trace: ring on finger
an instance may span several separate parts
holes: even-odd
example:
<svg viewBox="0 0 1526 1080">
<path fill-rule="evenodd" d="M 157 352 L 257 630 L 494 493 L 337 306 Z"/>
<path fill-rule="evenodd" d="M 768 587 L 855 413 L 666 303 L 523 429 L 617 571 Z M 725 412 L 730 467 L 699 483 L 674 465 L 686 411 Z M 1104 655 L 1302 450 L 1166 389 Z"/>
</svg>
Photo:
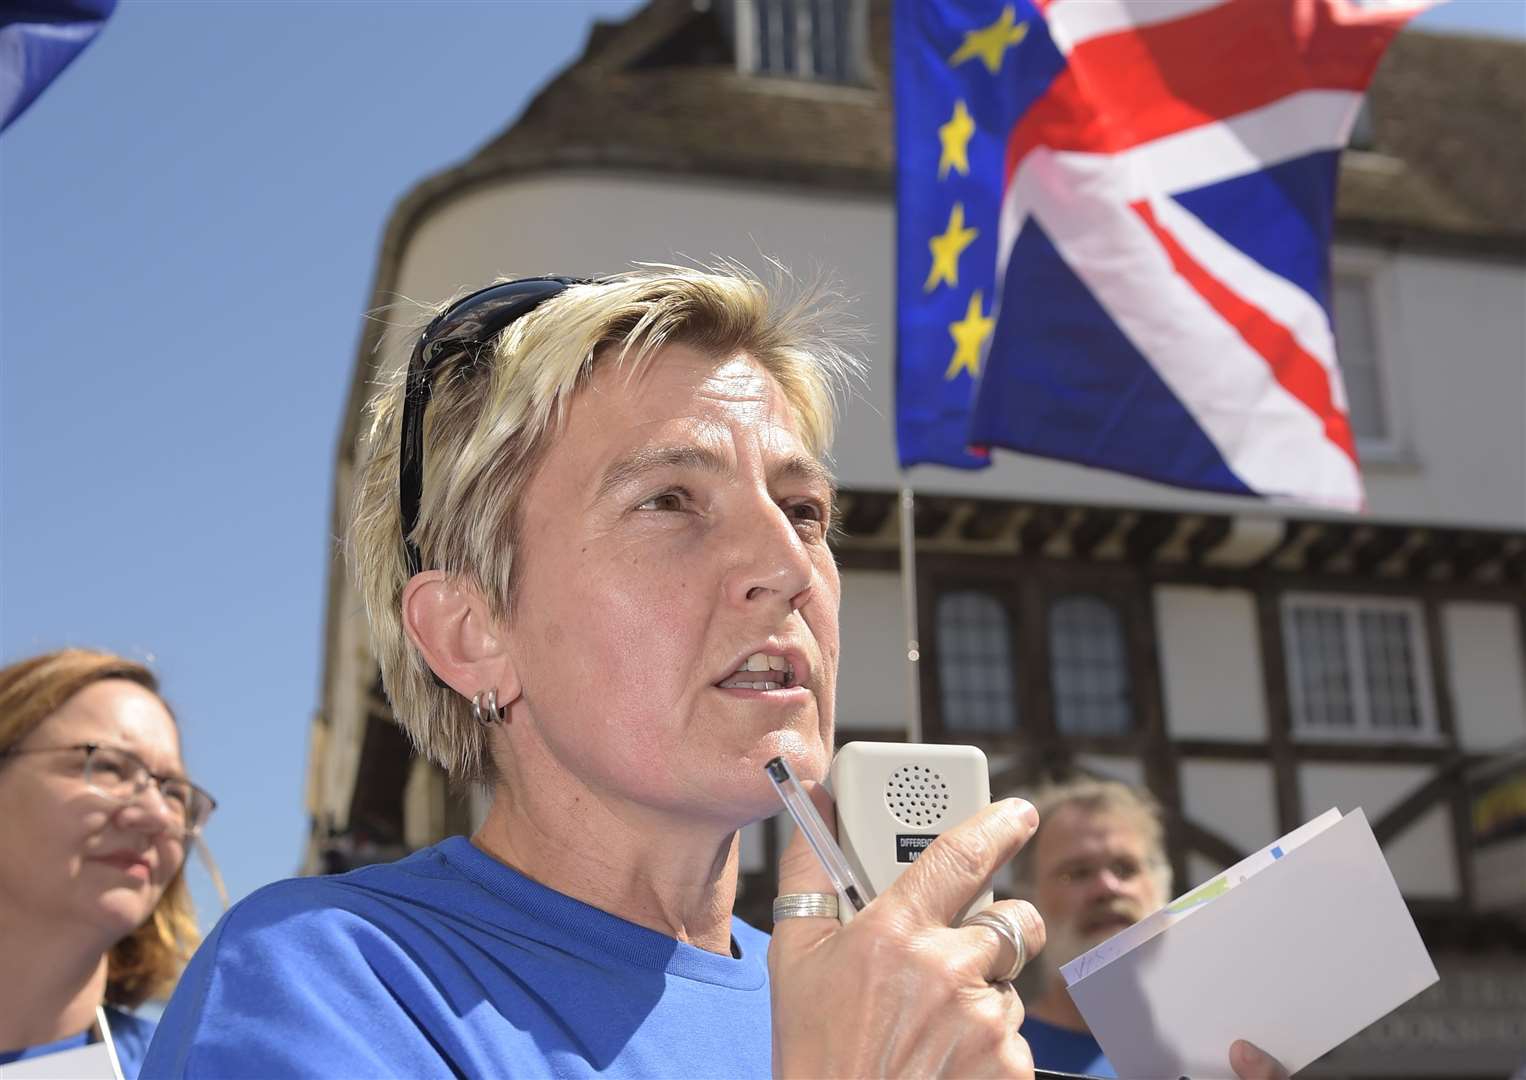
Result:
<svg viewBox="0 0 1526 1080">
<path fill-rule="evenodd" d="M 795 893 L 779 895 L 773 902 L 773 918 L 775 922 L 788 918 L 809 917 L 820 917 L 834 919 L 839 917 L 838 896 L 834 893 Z"/>
<path fill-rule="evenodd" d="M 1011 945 L 1014 951 L 1014 961 L 1007 973 L 990 979 L 992 983 L 1011 982 L 1026 964 L 1027 952 L 1021 928 L 1015 921 L 1002 910 L 993 906 L 985 909 L 966 919 L 962 926 L 982 926 L 993 931 L 1004 941 Z"/>
</svg>

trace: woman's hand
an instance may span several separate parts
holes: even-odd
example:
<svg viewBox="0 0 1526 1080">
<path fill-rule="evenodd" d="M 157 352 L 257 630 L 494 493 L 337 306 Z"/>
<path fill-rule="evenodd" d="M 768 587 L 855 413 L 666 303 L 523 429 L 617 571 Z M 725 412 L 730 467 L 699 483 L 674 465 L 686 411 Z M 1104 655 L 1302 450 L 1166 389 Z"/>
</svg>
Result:
<svg viewBox="0 0 1526 1080">
<path fill-rule="evenodd" d="M 1032 1077 L 1033 1065 L 1027 1043 L 1017 1034 L 1025 1013 L 1012 984 L 990 980 L 1007 976 L 1015 961 L 1011 947 L 995 931 L 979 926 L 954 928 L 953 921 L 1032 834 L 1038 822 L 1035 810 L 1021 799 L 997 802 L 936 839 L 888 890 L 845 925 L 824 917 L 782 919 L 775 927 L 769 957 L 772 992 L 774 1073 L 782 1077 Z M 780 894 L 835 892 L 804 836 L 797 832 L 783 854 L 780 870 Z M 1026 956 L 1037 954 L 1046 940 L 1042 921 L 1030 903 L 1013 900 L 995 905 L 1021 927 Z M 835 820 L 829 797 L 817 784 L 810 793 L 827 821 Z"/>
</svg>

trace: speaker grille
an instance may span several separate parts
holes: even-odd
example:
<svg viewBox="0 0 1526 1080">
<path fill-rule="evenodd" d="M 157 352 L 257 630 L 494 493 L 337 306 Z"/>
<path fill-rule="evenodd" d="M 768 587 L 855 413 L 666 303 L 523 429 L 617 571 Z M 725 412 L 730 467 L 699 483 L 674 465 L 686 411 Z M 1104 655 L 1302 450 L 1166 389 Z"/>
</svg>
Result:
<svg viewBox="0 0 1526 1080">
<path fill-rule="evenodd" d="M 930 828 L 943 818 L 949 807 L 949 795 L 946 782 L 940 773 L 926 766 L 911 764 L 898 767 L 888 779 L 885 790 L 886 804 L 892 815 L 903 824 L 916 829 Z"/>
</svg>

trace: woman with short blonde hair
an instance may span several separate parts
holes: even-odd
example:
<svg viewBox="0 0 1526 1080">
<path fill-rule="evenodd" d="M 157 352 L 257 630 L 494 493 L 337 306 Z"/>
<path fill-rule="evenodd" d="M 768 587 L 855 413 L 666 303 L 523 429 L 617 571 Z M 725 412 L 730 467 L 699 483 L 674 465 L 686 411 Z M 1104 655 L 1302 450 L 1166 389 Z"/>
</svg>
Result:
<svg viewBox="0 0 1526 1080">
<path fill-rule="evenodd" d="M 82 1045 L 101 1005 L 126 1077 L 135 1076 L 153 1025 L 130 1011 L 149 999 L 168 995 L 199 937 L 184 872 L 186 852 L 215 803 L 184 777 L 177 726 L 153 672 L 139 663 L 107 653 L 67 648 L 0 668 L 0 954 L 5 957 L 6 978 L 0 981 L 0 1064 Z"/>
<path fill-rule="evenodd" d="M 153 1076 L 656 1076 L 1031 1075 L 1011 976 L 1042 943 L 1042 923 L 1021 900 L 995 906 L 1005 930 L 953 923 L 1033 826 L 1027 804 L 1001 803 L 935 841 L 895 885 L 842 927 L 828 878 L 798 837 L 783 858 L 773 940 L 733 916 L 741 828 L 780 809 L 764 765 L 783 757 L 806 782 L 824 777 L 832 746 L 841 583 L 829 544 L 835 487 L 827 467 L 835 390 L 852 367 L 817 311 L 730 267 L 712 271 L 648 268 L 597 281 L 546 278 L 497 283 L 452 304 L 416 339 L 409 362 L 376 396 L 349 539 L 386 688 L 398 720 L 421 750 L 457 777 L 486 783 L 493 801 L 478 832 L 339 877 L 281 882 L 236 905 L 197 954 L 166 1012 L 146 1065 Z"/>
</svg>

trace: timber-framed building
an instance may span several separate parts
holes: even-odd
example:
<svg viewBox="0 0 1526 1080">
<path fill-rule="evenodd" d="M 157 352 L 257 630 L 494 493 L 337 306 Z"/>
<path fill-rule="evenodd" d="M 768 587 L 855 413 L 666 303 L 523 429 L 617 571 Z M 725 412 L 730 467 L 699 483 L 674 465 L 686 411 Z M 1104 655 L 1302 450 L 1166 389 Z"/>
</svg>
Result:
<svg viewBox="0 0 1526 1080">
<path fill-rule="evenodd" d="M 1440 984 L 1312 1067 L 1309 1076 L 1499 1077 L 1526 1062 L 1526 824 L 1499 811 L 1526 778 L 1526 42 L 1404 32 L 1384 59 L 1341 172 L 1334 263 L 1337 330 L 1370 504 L 1364 516 L 1335 516 L 1184 493 L 1060 463 L 1004 454 L 985 472 L 914 471 L 920 735 L 983 746 L 1004 792 L 1059 770 L 1083 769 L 1148 785 L 1167 809 L 1177 882 L 1196 882 L 1330 806 L 1365 808 L 1443 976 Z M 594 26 L 582 56 L 552 81 L 499 137 L 406 195 L 389 219 L 376 270 L 373 309 L 400 295 L 436 300 L 501 273 L 599 274 L 639 260 L 776 257 L 798 271 L 831 270 L 870 329 L 868 385 L 846 411 L 834 460 L 842 487 L 843 661 L 839 687 L 838 738 L 905 739 L 908 713 L 898 499 L 893 444 L 893 152 L 888 85 L 888 4 L 873 0 L 656 0 L 622 23 Z M 324 679 L 309 761 L 310 873 L 387 858 L 471 827 L 481 805 L 411 755 L 380 691 L 358 598 L 338 560 L 330 573 Z M 362 407 L 377 365 L 400 362 L 379 323 L 365 320 L 337 453 L 334 528 L 342 533 Z M 745 833 L 742 909 L 766 924 L 777 838 L 769 824 Z"/>
</svg>

